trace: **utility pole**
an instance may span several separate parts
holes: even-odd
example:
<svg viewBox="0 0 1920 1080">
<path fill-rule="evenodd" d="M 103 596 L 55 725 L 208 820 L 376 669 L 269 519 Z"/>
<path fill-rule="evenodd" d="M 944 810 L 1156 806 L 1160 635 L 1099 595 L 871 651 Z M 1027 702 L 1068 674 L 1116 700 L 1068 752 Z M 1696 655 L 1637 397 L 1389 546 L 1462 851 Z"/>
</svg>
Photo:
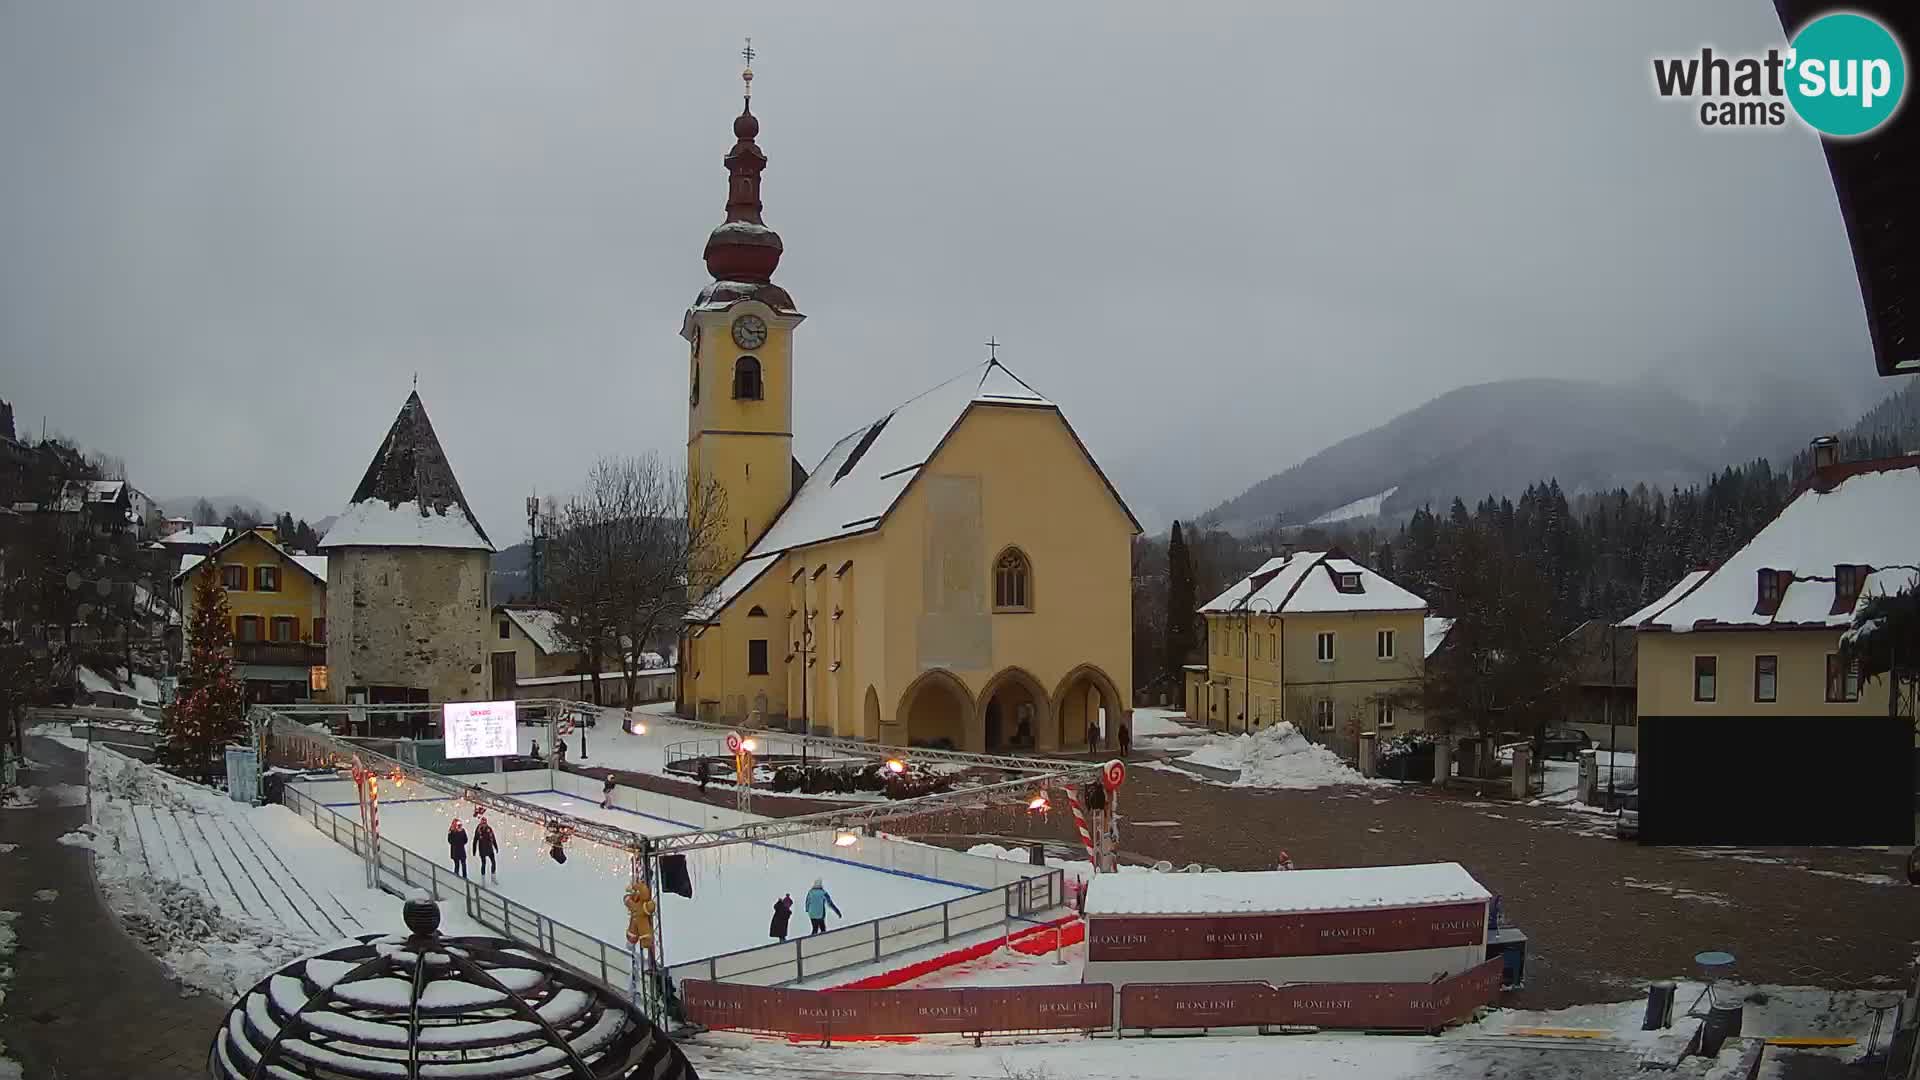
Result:
<svg viewBox="0 0 1920 1080">
<path fill-rule="evenodd" d="M 544 581 L 545 537 L 544 523 L 541 518 L 539 500 L 536 494 L 527 496 L 525 503 L 527 516 L 530 552 L 529 571 L 531 599 L 538 600 L 542 596 Z"/>
</svg>

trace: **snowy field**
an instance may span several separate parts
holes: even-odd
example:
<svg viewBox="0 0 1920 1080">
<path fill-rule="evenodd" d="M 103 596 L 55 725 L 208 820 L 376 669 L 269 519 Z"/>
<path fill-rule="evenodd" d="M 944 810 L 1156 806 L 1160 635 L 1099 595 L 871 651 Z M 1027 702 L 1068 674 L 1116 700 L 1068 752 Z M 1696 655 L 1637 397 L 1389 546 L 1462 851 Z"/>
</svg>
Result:
<svg viewBox="0 0 1920 1080">
<path fill-rule="evenodd" d="M 833 858 L 757 844 L 742 844 L 695 852 L 688 859 L 694 899 L 665 894 L 662 917 L 668 963 L 677 964 L 770 943 L 768 928 L 773 901 L 790 892 L 796 903 L 791 932 L 797 937 L 809 929 L 801 902 L 816 878 L 822 879 L 843 915 L 828 914 L 830 929 L 973 894 L 973 887 L 871 868 Z M 498 880 L 487 884 L 506 897 L 606 942 L 623 942 L 627 916 L 621 897 L 632 872 L 627 853 L 581 839 L 569 842 L 565 865 L 553 863 L 539 826 L 506 815 L 489 815 L 502 842 Z M 381 803 L 381 835 L 441 865 L 450 865 L 446 837 L 451 818 L 460 816 L 471 837 L 474 826 L 471 804 L 438 799 Z M 595 802 L 552 792 L 517 796 L 525 801 L 576 817 L 598 820 L 650 836 L 687 831 L 691 826 L 622 810 L 603 810 Z M 469 875 L 479 874 L 478 858 L 469 854 Z M 350 805 L 336 808 L 349 815 L 356 813 Z"/>
</svg>

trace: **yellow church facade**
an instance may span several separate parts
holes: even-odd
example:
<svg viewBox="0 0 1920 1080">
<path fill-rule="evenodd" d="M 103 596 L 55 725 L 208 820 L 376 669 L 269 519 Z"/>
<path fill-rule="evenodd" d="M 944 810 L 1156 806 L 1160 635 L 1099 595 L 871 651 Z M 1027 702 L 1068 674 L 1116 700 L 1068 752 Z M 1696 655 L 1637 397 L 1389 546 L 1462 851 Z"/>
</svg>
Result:
<svg viewBox="0 0 1920 1080">
<path fill-rule="evenodd" d="M 1057 406 L 994 359 L 985 360 L 849 433 L 808 473 L 792 456 L 792 387 L 804 371 L 792 341 L 804 317 L 772 277 L 782 243 L 760 219 L 758 122 L 748 109 L 735 121 L 727 218 L 707 242 L 706 263 L 714 279 L 689 308 L 681 330 L 689 349 L 688 483 L 722 491 L 726 574 L 715 583 L 700 582 L 680 640 L 678 709 L 697 719 L 975 751 L 1084 750 L 1090 737 L 1110 745 L 1131 714 L 1131 545 L 1140 527 Z"/>
</svg>

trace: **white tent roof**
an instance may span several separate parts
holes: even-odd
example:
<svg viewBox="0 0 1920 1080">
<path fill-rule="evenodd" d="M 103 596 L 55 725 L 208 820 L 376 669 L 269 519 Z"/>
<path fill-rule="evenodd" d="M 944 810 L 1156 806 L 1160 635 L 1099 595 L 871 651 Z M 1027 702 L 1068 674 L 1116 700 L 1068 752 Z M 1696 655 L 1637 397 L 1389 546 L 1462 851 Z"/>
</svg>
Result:
<svg viewBox="0 0 1920 1080">
<path fill-rule="evenodd" d="M 1689 589 L 1681 586 L 1628 620 L 1640 627 L 1684 631 L 1714 626 L 1849 626 L 1858 602 L 1834 613 L 1836 565 L 1864 565 L 1872 568 L 1858 600 L 1903 589 L 1920 575 L 1920 456 L 1837 467 L 1832 483 L 1804 488 L 1753 539 L 1713 571 L 1700 574 Z M 1774 613 L 1758 613 L 1758 572 L 1763 569 L 1790 572 L 1791 578 Z"/>
<path fill-rule="evenodd" d="M 1258 613 L 1304 613 L 1308 612 L 1425 610 L 1426 601 L 1380 575 L 1348 559 L 1324 552 L 1300 552 L 1271 559 L 1198 609 L 1204 613 L 1224 613 L 1251 610 Z M 1341 592 L 1336 586 L 1335 575 L 1345 573 L 1359 574 L 1361 592 Z"/>
<path fill-rule="evenodd" d="M 1492 894 L 1457 863 L 1426 864 L 1326 869 L 1191 874 L 1177 873 L 1099 874 L 1088 884 L 1086 915 L 1164 915 L 1265 914 L 1420 906 L 1490 900 Z"/>
</svg>

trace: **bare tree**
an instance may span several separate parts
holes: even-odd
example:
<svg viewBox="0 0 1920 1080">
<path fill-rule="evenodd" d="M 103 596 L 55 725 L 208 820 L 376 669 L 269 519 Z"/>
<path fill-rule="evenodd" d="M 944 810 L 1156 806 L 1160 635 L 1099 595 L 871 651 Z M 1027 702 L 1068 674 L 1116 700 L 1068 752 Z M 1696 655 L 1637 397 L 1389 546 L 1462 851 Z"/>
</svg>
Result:
<svg viewBox="0 0 1920 1080">
<path fill-rule="evenodd" d="M 557 632 L 567 644 L 587 654 L 596 704 L 600 702 L 599 674 L 606 658 L 618 659 L 629 703 L 634 699 L 635 679 L 652 645 L 671 636 L 692 603 L 687 582 L 710 582 L 726 570 L 724 491 L 709 477 L 691 485 L 683 473 L 650 454 L 643 458 L 604 458 L 590 469 L 583 490 L 559 506 L 552 515 L 547 549 L 546 594 L 559 616 Z"/>
</svg>

